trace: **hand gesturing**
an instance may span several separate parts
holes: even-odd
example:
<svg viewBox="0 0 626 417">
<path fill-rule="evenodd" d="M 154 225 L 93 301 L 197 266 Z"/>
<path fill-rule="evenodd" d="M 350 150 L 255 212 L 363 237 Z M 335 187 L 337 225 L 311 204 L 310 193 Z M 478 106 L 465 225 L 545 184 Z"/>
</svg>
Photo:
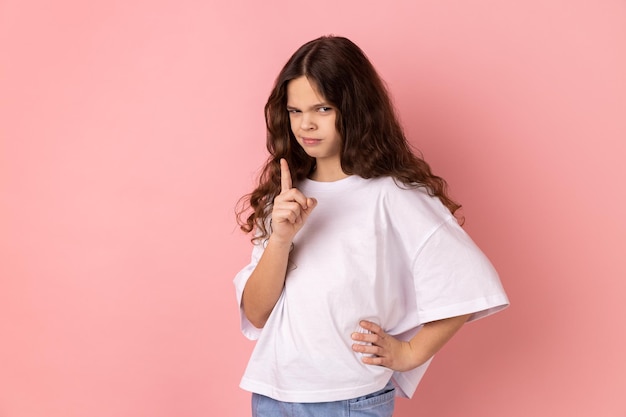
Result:
<svg viewBox="0 0 626 417">
<path fill-rule="evenodd" d="M 295 235 L 302 227 L 317 203 L 315 199 L 307 197 L 297 189 L 292 187 L 292 180 L 288 164 L 285 159 L 281 159 L 280 163 L 281 173 L 281 192 L 274 200 L 273 204 L 272 219 L 272 234 L 274 238 L 290 244 Z"/>
<path fill-rule="evenodd" d="M 378 324 L 368 321 L 361 321 L 360 326 L 372 333 L 352 333 L 352 340 L 359 342 L 352 345 L 353 350 L 364 354 L 362 361 L 367 364 L 372 365 L 380 365 L 398 371 L 406 371 L 414 368 L 413 355 L 410 343 L 399 340 L 388 334 Z M 361 344 L 364 342 L 368 344 Z"/>
</svg>

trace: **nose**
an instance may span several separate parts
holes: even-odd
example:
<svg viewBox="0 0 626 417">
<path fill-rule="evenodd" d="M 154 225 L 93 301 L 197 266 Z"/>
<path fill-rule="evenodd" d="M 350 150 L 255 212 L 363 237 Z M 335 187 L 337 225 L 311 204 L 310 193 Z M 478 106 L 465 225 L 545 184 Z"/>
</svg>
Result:
<svg viewBox="0 0 626 417">
<path fill-rule="evenodd" d="M 315 124 L 312 116 L 307 113 L 309 112 L 304 112 L 302 115 L 301 120 L 300 127 L 302 130 L 309 131 L 315 128 Z"/>
</svg>

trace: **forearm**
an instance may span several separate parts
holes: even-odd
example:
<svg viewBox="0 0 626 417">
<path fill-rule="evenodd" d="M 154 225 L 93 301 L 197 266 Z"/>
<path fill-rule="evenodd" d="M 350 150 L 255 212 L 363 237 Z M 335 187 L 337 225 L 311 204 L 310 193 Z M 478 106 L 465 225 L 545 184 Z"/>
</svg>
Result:
<svg viewBox="0 0 626 417">
<path fill-rule="evenodd" d="M 315 199 L 307 197 L 297 189 L 292 187 L 292 180 L 286 159 L 281 159 L 281 192 L 274 200 L 272 207 L 272 233 L 262 256 L 247 282 L 242 297 L 242 307 L 247 318 L 255 327 L 260 328 L 264 326 L 281 294 L 284 286 L 290 250 L 296 233 L 300 230 L 317 203 Z"/>
<path fill-rule="evenodd" d="M 270 236 L 267 245 L 259 262 L 246 283 L 242 297 L 242 305 L 244 313 L 250 322 L 257 328 L 262 328 L 265 324 L 281 293 L 284 286 L 289 254 L 291 243 L 283 242 L 274 236 Z"/>
<path fill-rule="evenodd" d="M 407 354 L 410 355 L 411 368 L 417 367 L 423 364 L 439 351 L 462 326 L 469 318 L 470 314 L 466 315 L 426 323 L 422 328 L 408 343 L 408 349 Z"/>
<path fill-rule="evenodd" d="M 356 343 L 352 345 L 353 351 L 369 354 L 362 357 L 362 361 L 367 364 L 383 366 L 401 372 L 413 369 L 425 363 L 460 329 L 470 316 L 470 314 L 426 323 L 410 341 L 402 341 L 386 333 L 378 324 L 364 320 L 358 324 L 371 333 L 354 332 L 351 337 L 354 341 L 367 343 Z"/>
</svg>

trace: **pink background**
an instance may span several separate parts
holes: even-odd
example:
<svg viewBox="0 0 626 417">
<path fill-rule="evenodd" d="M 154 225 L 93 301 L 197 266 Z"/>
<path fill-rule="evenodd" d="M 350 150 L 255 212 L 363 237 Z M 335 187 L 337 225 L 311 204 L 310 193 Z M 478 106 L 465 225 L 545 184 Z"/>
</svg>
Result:
<svg viewBox="0 0 626 417">
<path fill-rule="evenodd" d="M 466 417 L 525 416 L 626 416 L 625 216 L 626 144 L 626 3 L 620 0 L 410 1 L 382 5 L 379 1 L 258 2 L 75 0 L 0 0 L 0 417 L 184 417 L 249 415 L 249 395 L 237 386 L 253 344 L 240 335 L 232 277 L 249 259 L 250 243 L 236 228 L 232 210 L 239 196 L 249 191 L 265 156 L 262 108 L 273 81 L 288 56 L 304 42 L 328 32 L 348 36 L 365 50 L 388 83 L 409 136 L 464 205 L 466 228 L 498 268 L 514 306 L 501 314 L 467 326 L 439 355 L 412 401 L 399 401 L 396 416 Z"/>
</svg>

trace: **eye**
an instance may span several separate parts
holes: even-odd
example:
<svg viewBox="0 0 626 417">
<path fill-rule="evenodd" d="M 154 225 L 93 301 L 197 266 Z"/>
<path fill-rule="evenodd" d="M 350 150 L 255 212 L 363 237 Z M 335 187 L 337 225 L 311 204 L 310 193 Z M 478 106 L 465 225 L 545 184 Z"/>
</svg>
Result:
<svg viewBox="0 0 626 417">
<path fill-rule="evenodd" d="M 318 110 L 321 113 L 327 113 L 331 111 L 332 111 L 332 107 L 325 106 L 323 107 L 319 107 Z"/>
<path fill-rule="evenodd" d="M 288 108 L 287 111 L 289 114 L 293 114 L 300 113 L 300 110 L 295 109 L 291 108 Z"/>
</svg>

